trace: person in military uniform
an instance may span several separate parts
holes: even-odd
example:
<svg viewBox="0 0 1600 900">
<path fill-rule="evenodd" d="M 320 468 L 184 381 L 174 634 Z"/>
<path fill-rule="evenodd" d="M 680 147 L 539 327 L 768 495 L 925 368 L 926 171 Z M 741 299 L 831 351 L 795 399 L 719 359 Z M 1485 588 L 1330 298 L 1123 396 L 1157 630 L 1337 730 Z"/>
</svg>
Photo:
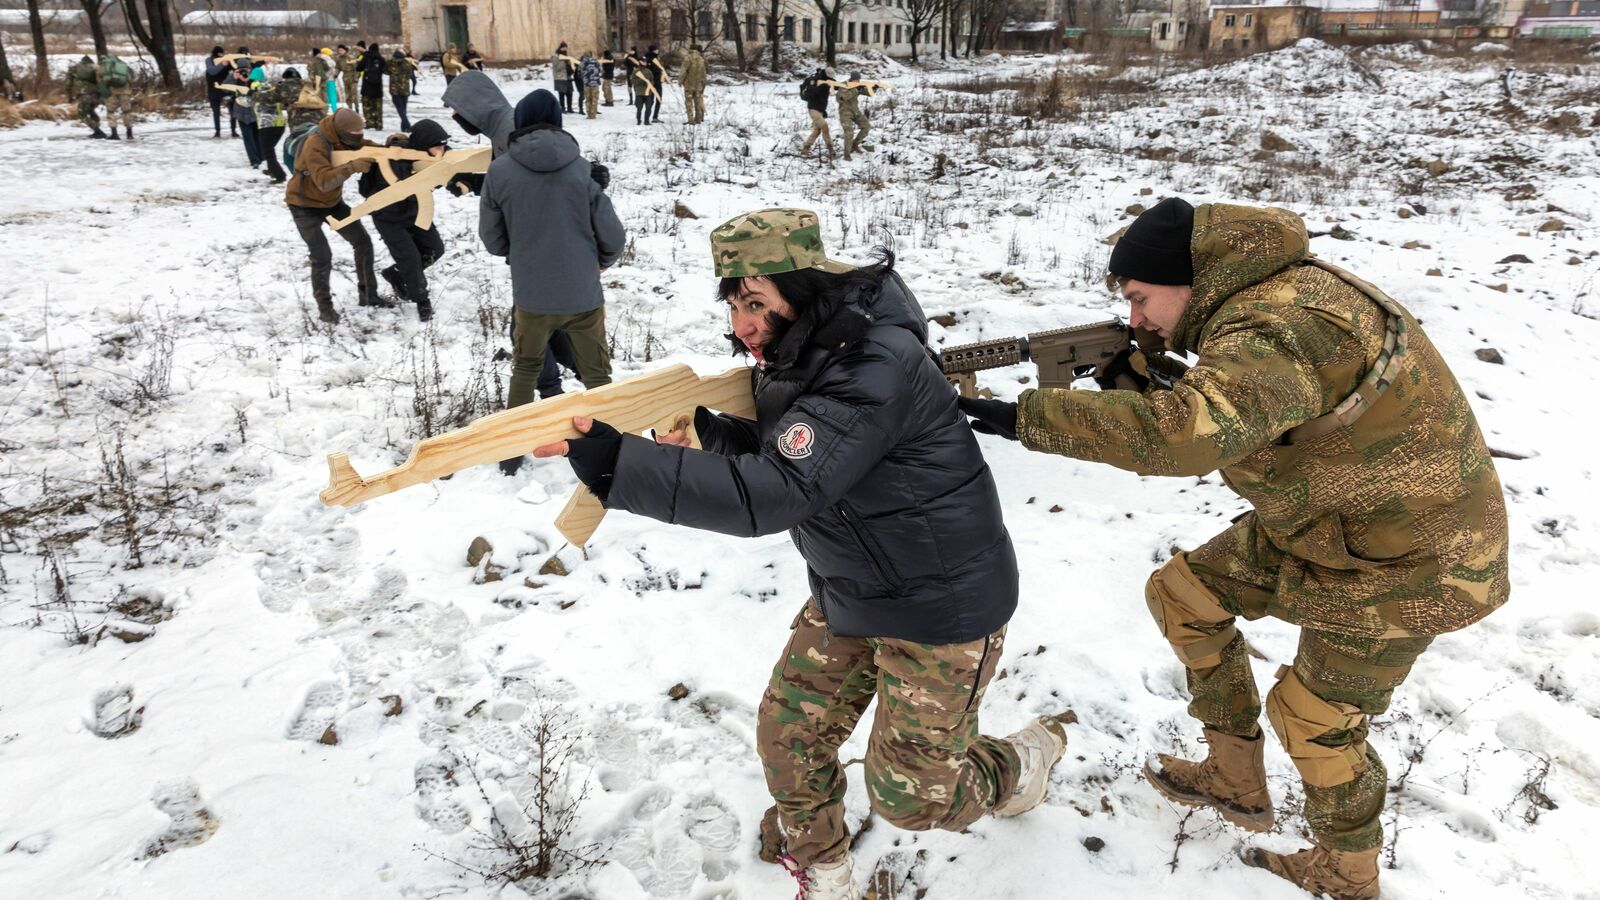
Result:
<svg viewBox="0 0 1600 900">
<path fill-rule="evenodd" d="M 360 72 L 360 54 L 342 44 L 338 46 L 335 58 L 335 67 L 340 80 L 343 99 L 346 106 L 355 106 L 359 94 Z"/>
<path fill-rule="evenodd" d="M 1018 402 L 962 400 L 976 427 L 1020 440 L 1027 448 L 1105 463 L 1146 475 L 1193 477 L 1215 471 L 1254 508 L 1200 548 L 1177 555 L 1148 579 L 1145 600 L 1187 673 L 1192 715 L 1202 723 L 1209 752 L 1200 762 L 1163 755 L 1145 770 L 1151 786 L 1176 803 L 1208 807 L 1248 830 L 1265 831 L 1275 819 L 1263 767 L 1262 707 L 1237 621 L 1271 616 L 1302 626 L 1297 656 L 1266 696 L 1266 717 L 1302 778 L 1313 847 L 1289 855 L 1249 849 L 1244 857 L 1313 893 L 1364 900 L 1376 897 L 1386 768 L 1366 739 L 1370 725 L 1435 636 L 1471 625 L 1508 600 L 1507 523 L 1501 485 L 1465 394 L 1413 315 L 1372 284 L 1309 255 L 1305 223 L 1286 210 L 1215 204 L 1194 208 L 1174 197 L 1141 214 L 1113 249 L 1109 270 L 1130 306 L 1132 326 L 1152 329 L 1171 350 L 1198 354 L 1198 363 L 1165 389 L 1143 377 L 1142 352 L 1131 348 L 1102 372 L 1103 392 L 1049 389 L 1023 391 Z"/>
<path fill-rule="evenodd" d="M 400 118 L 400 131 L 405 132 L 411 131 L 411 123 L 408 117 L 407 106 L 412 90 L 413 80 L 417 69 L 416 65 L 403 50 L 395 49 L 386 65 L 391 100 Z"/>
<path fill-rule="evenodd" d="M 857 86 L 837 90 L 838 116 L 842 132 L 844 148 L 843 158 L 850 161 L 853 152 L 862 152 L 862 143 L 870 130 L 870 123 L 867 116 L 859 105 L 861 97 L 868 95 L 866 87 Z M 861 72 L 850 72 L 849 83 L 858 85 L 861 81 Z"/>
<path fill-rule="evenodd" d="M 100 57 L 100 80 L 103 98 L 107 113 L 106 121 L 110 126 L 110 139 L 120 139 L 118 128 L 120 124 L 128 140 L 133 140 L 133 101 L 132 72 L 129 66 L 117 56 L 108 54 Z"/>
<path fill-rule="evenodd" d="M 663 85 L 661 68 L 656 64 L 653 50 L 637 61 L 632 70 L 634 104 L 636 111 L 636 124 L 649 125 L 658 119 L 662 96 Z"/>
<path fill-rule="evenodd" d="M 76 102 L 78 120 L 91 128 L 91 138 L 104 139 L 109 136 L 100 129 L 100 120 L 97 110 L 104 92 L 101 82 L 101 71 L 90 56 L 84 55 L 67 73 L 68 99 Z"/>
<path fill-rule="evenodd" d="M 1016 816 L 1041 804 L 1068 737 L 1059 718 L 1043 715 L 1005 739 L 984 735 L 979 722 L 983 697 L 997 670 L 1019 589 L 1015 554 L 1002 518 L 996 483 L 941 371 L 926 350 L 927 318 L 883 249 L 874 265 L 857 267 L 826 257 L 817 214 L 805 209 L 767 209 L 734 217 L 711 232 L 711 249 L 719 296 L 728 305 L 733 350 L 753 358 L 754 421 L 697 408 L 692 423 L 703 449 L 690 448 L 687 426 L 652 441 L 580 416 L 574 424 L 583 437 L 539 448 L 536 457 L 563 456 L 608 508 L 746 538 L 788 530 L 806 563 L 811 596 L 796 614 L 759 706 L 755 740 L 774 805 L 762 825 L 763 856 L 786 865 L 811 900 L 856 898 L 845 808 L 846 780 L 837 753 L 875 697 L 878 702 L 864 761 L 870 806 L 885 821 L 905 829 L 961 831 L 987 813 Z"/>
<path fill-rule="evenodd" d="M 361 76 L 360 92 L 363 121 L 366 128 L 379 129 L 383 128 L 383 107 L 382 100 L 384 76 L 386 72 L 386 63 L 381 54 L 381 46 L 375 43 L 368 46 L 361 58 L 359 65 Z"/>
<path fill-rule="evenodd" d="M 687 120 L 689 124 L 701 124 L 704 119 L 704 93 L 707 71 L 706 62 L 698 44 L 691 44 L 686 54 L 680 70 L 679 81 L 684 91 Z"/>
</svg>

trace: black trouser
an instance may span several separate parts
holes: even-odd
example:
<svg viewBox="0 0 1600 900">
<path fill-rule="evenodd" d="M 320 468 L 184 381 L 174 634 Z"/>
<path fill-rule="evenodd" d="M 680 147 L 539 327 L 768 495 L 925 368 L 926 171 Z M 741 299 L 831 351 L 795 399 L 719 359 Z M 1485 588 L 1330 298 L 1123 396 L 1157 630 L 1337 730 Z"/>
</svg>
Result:
<svg viewBox="0 0 1600 900">
<path fill-rule="evenodd" d="M 214 130 L 215 136 L 220 137 L 220 123 L 223 116 L 223 108 L 226 97 L 226 93 L 211 88 L 208 92 L 208 101 L 213 116 Z M 236 124 L 229 114 L 230 134 L 237 135 L 237 130 Z"/>
<path fill-rule="evenodd" d="M 564 112 L 573 112 L 572 102 L 573 90 L 571 80 L 559 80 L 554 83 Z"/>
<path fill-rule="evenodd" d="M 456 75 L 446 74 L 445 79 L 447 87 L 452 83 Z"/>
<path fill-rule="evenodd" d="M 652 121 L 652 114 L 658 116 L 658 101 L 647 93 L 638 93 L 635 101 L 636 109 L 636 124 L 646 124 Z"/>
<path fill-rule="evenodd" d="M 257 126 L 252 122 L 238 122 L 239 130 L 239 135 L 243 141 L 252 168 L 259 168 L 262 161 L 262 156 L 259 148 Z"/>
<path fill-rule="evenodd" d="M 400 118 L 400 130 L 408 133 L 411 129 L 411 123 L 408 117 L 407 106 L 410 95 L 396 95 L 392 94 L 391 98 Z"/>
<path fill-rule="evenodd" d="M 274 179 L 280 182 L 286 180 L 287 174 L 281 164 L 276 150 L 278 143 L 285 131 L 285 127 L 281 126 L 256 128 L 256 139 L 259 153 L 263 156 L 268 167 L 268 172 Z"/>
<path fill-rule="evenodd" d="M 330 278 L 332 265 L 331 249 L 323 232 L 326 217 L 331 215 L 342 219 L 350 214 L 350 207 L 342 201 L 335 206 L 322 208 L 293 206 L 289 207 L 297 228 L 309 251 L 313 295 L 319 304 L 331 302 Z M 336 232 L 353 247 L 357 274 L 358 289 L 361 297 L 376 296 L 373 245 L 362 223 L 358 220 Z"/>
<path fill-rule="evenodd" d="M 551 333 L 541 373 L 537 382 L 537 389 L 540 400 L 563 393 L 561 382 L 561 369 L 565 368 L 576 373 L 578 367 L 571 342 L 565 331 L 557 329 Z"/>
<path fill-rule="evenodd" d="M 374 224 L 394 261 L 394 267 L 403 286 L 404 299 L 421 304 L 431 302 L 424 270 L 444 255 L 445 249 L 443 241 L 436 228 L 420 229 L 408 222 L 374 218 Z"/>
</svg>

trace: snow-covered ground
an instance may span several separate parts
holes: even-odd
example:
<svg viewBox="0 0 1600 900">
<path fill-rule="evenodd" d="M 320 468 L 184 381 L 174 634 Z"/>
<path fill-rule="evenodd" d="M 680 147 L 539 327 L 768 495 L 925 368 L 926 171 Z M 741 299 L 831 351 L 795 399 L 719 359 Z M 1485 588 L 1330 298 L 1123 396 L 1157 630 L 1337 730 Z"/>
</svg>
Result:
<svg viewBox="0 0 1600 900">
<path fill-rule="evenodd" d="M 784 537 L 739 541 L 612 514 L 585 553 L 564 545 L 551 523 L 575 482 L 564 462 L 532 464 L 513 480 L 488 467 L 345 510 L 321 505 L 326 453 L 343 450 L 367 474 L 398 463 L 418 436 L 491 409 L 503 383 L 508 271 L 477 246 L 474 200 L 439 196 L 439 223 L 451 253 L 430 272 L 439 318 L 425 330 L 410 310 L 356 309 L 348 248 L 334 239 L 337 328 L 315 324 L 304 255 L 278 188 L 248 169 L 237 142 L 212 140 L 206 112 L 140 125 L 136 144 L 86 140 L 77 124 L 33 124 L 0 138 L 0 898 L 484 897 L 490 815 L 536 793 L 531 730 L 544 709 L 577 743 L 558 797 L 579 798 L 572 840 L 609 860 L 562 882 L 563 897 L 786 897 L 788 876 L 755 858 L 755 826 L 768 801 L 753 747 L 754 706 L 806 590 L 801 562 Z M 873 154 L 832 167 L 794 155 L 806 114 L 789 81 L 712 86 L 706 126 L 687 128 L 676 89 L 657 128 L 638 128 L 622 105 L 567 127 L 614 174 L 610 193 L 630 232 L 630 252 L 605 278 L 619 378 L 678 361 L 710 374 L 729 367 L 706 251 L 709 228 L 744 209 L 794 204 L 819 210 L 832 254 L 850 260 L 889 240 L 943 344 L 1098 320 L 1119 310 L 1099 283 L 1110 234 L 1159 197 L 1288 205 L 1306 218 L 1316 252 L 1378 283 L 1418 314 L 1473 398 L 1507 491 L 1513 547 L 1513 602 L 1478 626 L 1435 642 L 1373 733 L 1392 780 L 1386 897 L 1600 897 L 1590 853 L 1600 834 L 1600 614 L 1593 601 L 1600 542 L 1592 398 L 1600 395 L 1600 178 L 1597 65 L 1511 68 L 1501 57 L 1442 58 L 1395 47 L 1349 53 L 1312 43 L 1199 72 L 1130 70 L 1148 89 L 1122 91 L 1085 57 L 993 59 L 927 75 L 880 62 L 897 88 L 874 102 Z M 1007 660 L 983 710 L 985 731 L 1004 735 L 1040 712 L 1076 711 L 1047 805 L 1020 820 L 982 820 L 963 835 L 870 827 L 857 842 L 858 877 L 881 862 L 910 898 L 1304 895 L 1235 859 L 1246 838 L 1206 813 L 1176 811 L 1142 783 L 1137 767 L 1152 752 L 1201 752 L 1175 660 L 1144 611 L 1142 581 L 1173 549 L 1198 545 L 1243 507 L 1216 479 L 1146 479 L 985 439 L 1020 558 L 1023 593 Z M 1069 94 L 1059 119 L 1009 116 L 1013 93 L 974 90 L 975 80 L 1047 79 L 1058 65 Z M 1297 778 L 1275 747 L 1267 757 L 1281 825 L 1258 842 L 1276 850 L 1301 843 Z M 1293 627 L 1249 623 L 1261 683 L 1295 652 Z M 512 100 L 547 81 L 537 70 L 493 72 Z M 478 535 L 495 544 L 499 581 L 465 559 Z M 411 110 L 447 122 L 432 71 Z M 1029 368 L 983 376 L 1002 397 L 1024 388 Z M 868 807 L 852 766 L 852 821 Z"/>
</svg>

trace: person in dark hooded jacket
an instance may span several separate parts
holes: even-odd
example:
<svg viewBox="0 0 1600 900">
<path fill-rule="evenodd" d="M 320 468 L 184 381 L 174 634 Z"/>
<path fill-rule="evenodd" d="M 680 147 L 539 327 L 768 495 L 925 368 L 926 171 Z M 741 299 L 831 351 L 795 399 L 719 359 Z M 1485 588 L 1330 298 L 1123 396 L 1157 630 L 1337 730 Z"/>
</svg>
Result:
<svg viewBox="0 0 1600 900">
<path fill-rule="evenodd" d="M 610 383 L 610 356 L 604 329 L 604 298 L 598 274 L 620 258 L 627 235 L 602 187 L 594 179 L 589 162 L 581 157 L 577 141 L 561 128 L 562 116 L 556 96 L 540 88 L 525 96 L 515 109 L 515 130 L 510 134 L 507 151 L 492 162 L 484 182 L 480 204 L 479 234 L 489 254 L 508 257 L 512 271 L 515 357 L 508 393 L 508 408 L 531 402 L 545 361 L 547 344 L 556 328 L 565 331 L 571 343 L 579 377 L 587 389 Z"/>
<path fill-rule="evenodd" d="M 883 249 L 876 265 L 857 268 L 825 256 L 817 214 L 805 209 L 769 209 L 737 216 L 711 232 L 719 297 L 728 304 L 734 349 L 753 357 L 754 421 L 697 408 L 693 424 L 704 449 L 691 449 L 685 428 L 653 441 L 580 417 L 573 423 L 584 437 L 536 449 L 535 457 L 562 455 L 606 506 L 689 527 L 747 537 L 787 531 L 807 565 L 811 598 L 800 611 L 758 710 L 756 741 L 775 805 L 762 825 L 764 857 L 783 861 L 814 897 L 853 897 L 844 780 L 836 753 L 875 695 L 879 701 L 864 764 L 872 809 L 899 828 L 962 830 L 987 812 L 1015 816 L 1041 803 L 1067 738 L 1059 720 L 1042 716 L 1005 740 L 979 733 L 977 709 L 995 672 L 1018 595 L 1018 571 L 994 479 L 957 404 L 957 396 L 926 348 L 926 317 Z"/>
<path fill-rule="evenodd" d="M 445 246 L 437 228 L 431 223 L 427 229 L 416 228 L 417 200 L 412 197 L 374 212 L 371 216 L 375 227 L 395 263 L 377 273 L 390 284 L 399 299 L 415 303 L 420 321 L 430 321 L 434 313 L 424 271 L 445 254 Z M 417 121 L 408 135 L 390 138 L 389 146 L 398 146 L 439 156 L 448 150 L 448 134 L 442 126 L 429 118 Z M 358 190 L 363 197 L 369 197 L 391 185 L 379 166 L 374 166 L 362 174 L 358 182 Z M 390 163 L 396 177 L 403 180 L 412 174 L 414 163 L 397 159 Z M 456 179 L 445 187 L 453 191 Z"/>
<path fill-rule="evenodd" d="M 214 128 L 214 138 L 220 138 L 221 110 L 230 95 L 217 86 L 227 80 L 233 67 L 229 61 L 221 58 L 226 54 L 223 46 L 217 45 L 212 50 L 206 61 L 205 75 L 207 87 L 207 100 L 212 112 Z M 229 120 L 231 136 L 238 137 L 237 124 L 230 115 Z"/>
<path fill-rule="evenodd" d="M 379 45 L 375 43 L 366 48 L 358 65 L 361 76 L 361 105 L 365 128 L 379 129 L 383 127 L 383 82 L 387 67 Z"/>
</svg>

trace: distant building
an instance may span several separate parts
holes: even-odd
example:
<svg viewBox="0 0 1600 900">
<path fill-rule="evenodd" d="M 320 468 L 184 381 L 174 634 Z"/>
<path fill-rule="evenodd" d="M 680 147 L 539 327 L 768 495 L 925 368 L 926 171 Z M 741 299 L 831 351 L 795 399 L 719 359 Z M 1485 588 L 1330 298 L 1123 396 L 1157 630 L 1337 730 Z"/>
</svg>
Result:
<svg viewBox="0 0 1600 900">
<path fill-rule="evenodd" d="M 1369 32 L 1380 34 L 1420 29 L 1434 29 L 1440 25 L 1443 10 L 1441 0 L 1319 0 L 1321 28 L 1324 33 L 1354 35 Z"/>
<path fill-rule="evenodd" d="M 563 39 L 575 54 L 606 47 L 607 22 L 603 0 L 547 0 L 536 4 L 527 0 L 400 0 L 402 41 L 415 55 L 439 53 L 451 42 L 463 53 L 469 43 L 491 60 L 548 60 Z"/>
<path fill-rule="evenodd" d="M 196 10 L 183 15 L 179 22 L 179 30 L 191 34 L 218 35 L 261 35 L 307 33 L 325 33 L 346 30 L 350 27 L 347 23 L 325 12 L 310 10 Z"/>
<path fill-rule="evenodd" d="M 1150 41 L 1153 48 L 1165 52 L 1179 51 L 1186 44 L 1189 38 L 1187 21 L 1175 15 L 1167 14 L 1158 14 L 1152 21 L 1150 31 Z"/>
<path fill-rule="evenodd" d="M 1318 32 L 1320 20 L 1327 12 L 1307 4 L 1227 4 L 1212 6 L 1208 47 L 1214 50 L 1249 52 L 1281 48 Z"/>
</svg>

